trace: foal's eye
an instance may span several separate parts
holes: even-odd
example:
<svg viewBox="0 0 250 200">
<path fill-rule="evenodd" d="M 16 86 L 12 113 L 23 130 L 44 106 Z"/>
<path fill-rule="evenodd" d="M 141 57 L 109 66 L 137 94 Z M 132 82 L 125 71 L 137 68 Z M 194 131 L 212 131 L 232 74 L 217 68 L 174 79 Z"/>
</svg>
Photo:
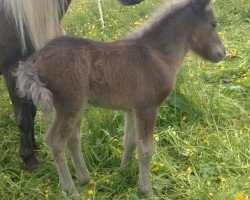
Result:
<svg viewBox="0 0 250 200">
<path fill-rule="evenodd" d="M 214 30 L 217 26 L 217 22 L 212 22 L 211 25 Z"/>
</svg>

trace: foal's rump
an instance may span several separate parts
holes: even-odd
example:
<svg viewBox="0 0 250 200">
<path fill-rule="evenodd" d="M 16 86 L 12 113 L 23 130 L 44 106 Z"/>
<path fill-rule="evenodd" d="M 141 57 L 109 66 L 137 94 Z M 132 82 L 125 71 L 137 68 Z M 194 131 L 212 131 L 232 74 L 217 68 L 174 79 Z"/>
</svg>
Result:
<svg viewBox="0 0 250 200">
<path fill-rule="evenodd" d="M 44 47 L 36 52 L 24 62 L 21 62 L 15 74 L 17 78 L 17 86 L 19 95 L 23 97 L 27 97 L 31 99 L 37 107 L 46 112 L 52 111 L 54 106 L 53 104 L 57 99 L 57 102 L 65 102 L 65 105 L 71 101 L 77 102 L 77 99 L 81 100 L 87 90 L 87 79 L 83 78 L 88 76 L 90 65 L 90 56 L 87 49 L 91 43 L 86 40 L 86 45 L 81 44 L 83 41 L 73 37 L 62 36 L 51 41 Z"/>
</svg>

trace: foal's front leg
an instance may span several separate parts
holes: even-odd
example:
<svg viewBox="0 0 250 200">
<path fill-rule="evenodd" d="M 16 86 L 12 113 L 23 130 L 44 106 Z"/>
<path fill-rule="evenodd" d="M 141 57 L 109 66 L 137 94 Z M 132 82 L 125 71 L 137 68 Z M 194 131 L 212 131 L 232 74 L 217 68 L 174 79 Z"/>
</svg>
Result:
<svg viewBox="0 0 250 200">
<path fill-rule="evenodd" d="M 136 127 L 137 145 L 139 164 L 139 191 L 140 195 L 144 196 L 145 195 L 152 195 L 153 193 L 150 177 L 150 173 L 151 161 L 153 153 L 153 134 L 156 118 L 157 112 L 157 108 L 153 107 L 154 108 L 148 108 L 144 110 L 140 110 L 136 111 L 135 117 Z"/>
</svg>

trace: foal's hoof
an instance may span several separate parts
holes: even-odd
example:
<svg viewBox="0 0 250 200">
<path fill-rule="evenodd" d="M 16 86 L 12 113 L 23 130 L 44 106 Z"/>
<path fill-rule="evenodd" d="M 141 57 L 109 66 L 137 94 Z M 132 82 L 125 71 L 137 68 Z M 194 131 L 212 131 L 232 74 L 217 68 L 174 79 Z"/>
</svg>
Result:
<svg viewBox="0 0 250 200">
<path fill-rule="evenodd" d="M 79 182 L 80 182 L 82 186 L 85 186 L 89 184 L 91 180 L 91 177 L 86 177 L 84 178 L 79 178 Z"/>
<path fill-rule="evenodd" d="M 69 195 L 71 199 L 75 200 L 79 200 L 82 199 L 78 192 L 76 192 L 74 193 Z"/>
<path fill-rule="evenodd" d="M 37 169 L 39 165 L 39 160 L 38 162 L 37 158 L 32 158 L 30 159 L 26 161 L 25 160 L 24 166 L 25 164 L 25 170 L 30 171 L 30 172 L 36 170 Z"/>
<path fill-rule="evenodd" d="M 149 197 L 151 199 L 155 199 L 154 196 L 153 190 L 148 188 L 149 187 L 142 187 L 144 188 L 140 188 L 138 192 L 138 196 L 143 197 Z"/>
</svg>

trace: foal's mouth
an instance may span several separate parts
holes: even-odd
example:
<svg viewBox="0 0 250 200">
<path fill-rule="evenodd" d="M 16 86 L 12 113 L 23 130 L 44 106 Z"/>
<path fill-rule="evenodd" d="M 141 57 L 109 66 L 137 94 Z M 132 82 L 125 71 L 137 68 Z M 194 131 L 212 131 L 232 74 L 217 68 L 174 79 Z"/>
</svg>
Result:
<svg viewBox="0 0 250 200">
<path fill-rule="evenodd" d="M 214 54 L 212 59 L 211 60 L 212 62 L 217 63 L 223 60 L 226 56 L 226 48 L 224 47 L 222 48 L 218 51 L 215 53 Z"/>
</svg>

